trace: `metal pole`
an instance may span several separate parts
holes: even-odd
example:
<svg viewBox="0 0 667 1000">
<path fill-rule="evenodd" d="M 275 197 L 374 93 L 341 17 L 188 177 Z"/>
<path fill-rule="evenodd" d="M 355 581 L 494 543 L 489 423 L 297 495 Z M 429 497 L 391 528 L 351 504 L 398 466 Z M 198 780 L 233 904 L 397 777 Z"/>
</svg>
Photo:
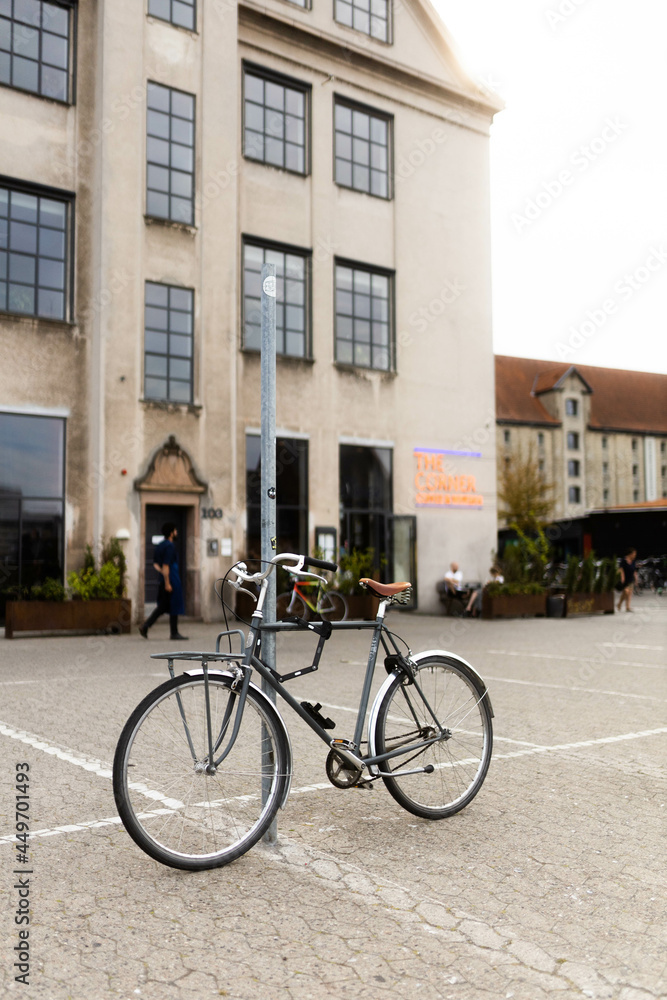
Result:
<svg viewBox="0 0 667 1000">
<path fill-rule="evenodd" d="M 264 264 L 262 271 L 261 317 L 261 560 L 270 560 L 276 553 L 276 304 L 276 269 L 274 264 Z M 266 631 L 262 636 L 260 655 L 265 664 L 276 669 L 276 634 Z M 276 577 L 274 571 L 269 578 L 264 608 L 264 620 L 274 621 L 276 613 Z M 273 759 L 265 749 L 268 735 L 262 725 L 262 764 L 268 774 L 273 764 Z M 274 819 L 263 838 L 266 843 L 277 843 L 277 823 Z M 263 777 L 262 788 L 263 804 L 267 800 L 270 790 L 270 781 Z M 275 702 L 275 693 L 262 678 L 262 690 Z"/>
</svg>

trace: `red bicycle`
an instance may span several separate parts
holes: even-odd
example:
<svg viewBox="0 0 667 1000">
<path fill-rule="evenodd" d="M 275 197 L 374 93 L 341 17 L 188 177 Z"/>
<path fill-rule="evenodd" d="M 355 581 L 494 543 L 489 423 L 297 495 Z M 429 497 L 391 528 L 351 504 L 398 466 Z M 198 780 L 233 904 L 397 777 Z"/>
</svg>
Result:
<svg viewBox="0 0 667 1000">
<path fill-rule="evenodd" d="M 312 613 L 327 621 L 342 621 L 347 619 L 348 611 L 347 601 L 343 595 L 334 589 L 326 589 L 322 583 L 315 581 L 294 580 L 293 590 L 279 594 L 276 600 L 276 619 L 279 621 L 287 616 L 295 616 L 304 620 L 309 620 Z"/>
</svg>

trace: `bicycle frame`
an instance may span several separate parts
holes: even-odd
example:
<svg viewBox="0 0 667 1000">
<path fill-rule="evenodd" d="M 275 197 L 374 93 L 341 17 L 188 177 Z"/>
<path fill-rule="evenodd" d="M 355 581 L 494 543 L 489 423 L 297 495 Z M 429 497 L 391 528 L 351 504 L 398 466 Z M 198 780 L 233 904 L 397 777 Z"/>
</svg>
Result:
<svg viewBox="0 0 667 1000">
<path fill-rule="evenodd" d="M 295 671 L 282 678 L 255 654 L 262 632 L 316 631 L 316 625 L 308 623 L 306 627 L 290 622 L 263 622 L 261 593 L 252 619 L 242 666 L 244 673 L 250 668 L 256 670 L 266 681 L 327 746 L 360 770 L 368 768 L 374 776 L 381 776 L 382 772 L 377 770 L 377 766 L 387 760 L 422 749 L 445 738 L 447 734 L 441 726 L 433 710 L 418 684 L 414 686 L 438 730 L 437 735 L 431 738 L 411 743 L 380 755 L 360 755 L 360 748 L 380 643 L 389 656 L 391 652 L 387 640 L 392 644 L 394 654 L 400 655 L 400 651 L 384 622 L 384 616 L 388 602 L 381 601 L 375 621 L 346 621 L 329 623 L 332 631 L 369 630 L 373 633 L 352 741 L 331 738 L 329 734 L 285 687 L 283 681 L 317 670 L 323 641 L 320 637 L 316 663 L 311 667 Z M 242 704 L 237 711 L 242 712 Z"/>
</svg>

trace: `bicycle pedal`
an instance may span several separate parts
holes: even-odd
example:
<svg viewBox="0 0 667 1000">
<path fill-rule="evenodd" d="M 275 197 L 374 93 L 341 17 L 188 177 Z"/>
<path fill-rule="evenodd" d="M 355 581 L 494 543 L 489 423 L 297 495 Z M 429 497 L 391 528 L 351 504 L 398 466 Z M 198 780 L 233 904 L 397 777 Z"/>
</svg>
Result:
<svg viewBox="0 0 667 1000">
<path fill-rule="evenodd" d="M 319 702 L 314 706 L 307 702 L 304 701 L 300 703 L 302 708 L 324 729 L 335 729 L 335 722 L 329 718 L 324 716 L 319 712 L 322 706 Z"/>
</svg>

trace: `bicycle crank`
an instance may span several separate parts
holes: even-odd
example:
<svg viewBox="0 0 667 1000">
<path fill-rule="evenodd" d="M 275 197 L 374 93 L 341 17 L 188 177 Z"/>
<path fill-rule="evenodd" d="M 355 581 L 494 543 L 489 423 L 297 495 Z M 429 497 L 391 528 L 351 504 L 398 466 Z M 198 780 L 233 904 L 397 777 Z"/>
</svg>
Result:
<svg viewBox="0 0 667 1000">
<path fill-rule="evenodd" d="M 362 774 L 362 769 L 354 765 L 350 762 L 346 760 L 339 754 L 335 750 L 331 750 L 326 759 L 326 773 L 329 780 L 335 787 L 342 788 L 348 788 L 353 787 L 360 781 Z"/>
</svg>

